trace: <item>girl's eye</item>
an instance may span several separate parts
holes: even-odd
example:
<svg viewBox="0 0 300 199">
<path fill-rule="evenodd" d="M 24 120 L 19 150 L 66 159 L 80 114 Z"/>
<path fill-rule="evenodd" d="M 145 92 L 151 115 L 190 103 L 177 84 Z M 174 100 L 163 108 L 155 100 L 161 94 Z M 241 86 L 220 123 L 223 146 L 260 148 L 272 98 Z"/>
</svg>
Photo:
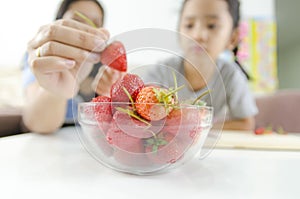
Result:
<svg viewBox="0 0 300 199">
<path fill-rule="evenodd" d="M 187 24 L 186 23 L 185 28 L 189 29 L 193 28 L 193 24 Z"/>
<path fill-rule="evenodd" d="M 212 30 L 216 28 L 218 26 L 215 24 L 208 24 L 207 27 L 208 29 Z"/>
</svg>

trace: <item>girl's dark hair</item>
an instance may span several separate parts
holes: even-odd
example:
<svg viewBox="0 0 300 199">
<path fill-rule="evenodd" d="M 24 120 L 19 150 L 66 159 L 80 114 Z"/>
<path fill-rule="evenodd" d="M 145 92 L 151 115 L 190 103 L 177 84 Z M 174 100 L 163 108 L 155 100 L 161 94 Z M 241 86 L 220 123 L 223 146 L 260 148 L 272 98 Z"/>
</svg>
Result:
<svg viewBox="0 0 300 199">
<path fill-rule="evenodd" d="M 60 5 L 57 12 L 56 17 L 55 19 L 58 20 L 58 19 L 62 19 L 62 18 L 65 13 L 69 8 L 72 3 L 79 1 L 91 1 L 96 3 L 99 7 L 102 12 L 103 17 L 102 18 L 102 23 L 103 25 L 104 17 L 104 10 L 102 5 L 96 0 L 63 0 Z"/>
<path fill-rule="evenodd" d="M 228 6 L 229 12 L 233 20 L 233 29 L 238 28 L 240 19 L 240 1 L 238 0 L 223 0 L 227 2 Z M 247 72 L 245 70 L 239 62 L 237 57 L 238 51 L 238 46 L 236 46 L 233 50 L 233 52 L 235 59 L 236 64 L 238 65 L 248 80 L 252 79 L 251 78 Z M 189 0 L 184 0 L 182 5 L 180 14 L 182 14 L 184 8 L 186 3 Z"/>
<path fill-rule="evenodd" d="M 233 20 L 233 29 L 238 28 L 240 19 L 240 1 L 238 0 L 224 0 L 227 2 L 229 10 L 229 12 Z M 250 80 L 251 79 L 249 75 L 242 66 L 238 60 L 237 53 L 238 55 L 238 46 L 237 46 L 233 49 L 234 59 L 235 57 L 235 62 L 240 68 L 248 80 Z"/>
</svg>

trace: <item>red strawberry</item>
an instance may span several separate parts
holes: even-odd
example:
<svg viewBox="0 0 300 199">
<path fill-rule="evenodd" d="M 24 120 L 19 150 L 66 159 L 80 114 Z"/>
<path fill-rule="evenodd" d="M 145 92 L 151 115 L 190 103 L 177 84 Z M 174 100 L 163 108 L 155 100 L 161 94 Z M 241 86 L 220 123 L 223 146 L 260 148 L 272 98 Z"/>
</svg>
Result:
<svg viewBox="0 0 300 199">
<path fill-rule="evenodd" d="M 127 71 L 127 64 L 126 51 L 124 46 L 121 42 L 117 41 L 113 41 L 101 54 L 101 63 L 109 66 L 115 69 L 120 71 L 125 72 Z"/>
<path fill-rule="evenodd" d="M 107 138 L 110 144 L 111 144 L 117 148 L 132 153 L 142 153 L 143 151 L 143 147 L 142 140 L 139 138 L 133 137 L 124 133 L 118 126 L 117 124 L 113 119 L 111 127 L 108 131 L 107 134 Z"/>
<path fill-rule="evenodd" d="M 109 126 L 112 119 L 112 111 L 111 98 L 106 96 L 98 96 L 98 97 L 91 99 L 93 100 L 91 101 L 96 103 L 94 107 L 94 116 L 98 123 L 99 128 L 105 133 L 108 129 Z"/>
<path fill-rule="evenodd" d="M 98 97 L 94 97 L 91 101 L 92 102 L 111 102 L 111 99 L 109 97 L 105 96 L 96 96 Z"/>
<path fill-rule="evenodd" d="M 107 137 L 108 142 L 112 145 L 114 149 L 114 153 L 113 156 L 116 161 L 123 164 L 127 166 L 135 167 L 136 166 L 142 166 L 147 165 L 146 160 L 147 160 L 147 156 L 143 153 L 144 149 L 142 139 L 134 137 L 131 136 L 123 132 L 118 126 L 114 120 L 113 119 L 112 125 L 108 132 Z"/>
<path fill-rule="evenodd" d="M 175 135 L 181 130 L 189 131 L 195 128 L 200 127 L 201 116 L 201 112 L 200 109 L 191 108 L 182 106 L 183 107 L 181 107 L 170 112 L 166 119 L 166 124 L 164 128 L 164 130 L 169 132 Z"/>
<path fill-rule="evenodd" d="M 146 153 L 133 153 L 129 152 L 116 148 L 115 147 L 113 156 L 114 158 L 117 162 L 130 167 L 130 169 L 134 170 L 145 169 L 146 167 L 151 168 L 151 164 L 152 166 L 153 164 L 149 159 Z"/>
<path fill-rule="evenodd" d="M 135 103 L 136 101 L 136 109 L 139 115 L 144 118 L 150 121 L 157 121 L 162 119 L 166 117 L 168 113 L 172 110 L 172 105 L 174 101 L 172 95 L 168 96 L 168 91 L 165 89 L 151 86 L 147 86 L 142 89 L 138 94 Z"/>
<path fill-rule="evenodd" d="M 92 143 L 95 143 L 97 148 L 105 155 L 109 157 L 110 155 L 111 157 L 113 153 L 113 149 L 111 145 L 107 142 L 105 133 L 102 131 L 97 127 L 82 127 L 85 128 L 90 128 L 86 130 L 88 131 L 86 132 L 90 132 L 91 140 Z"/>
<path fill-rule="evenodd" d="M 272 128 L 271 127 L 263 128 L 265 127 L 260 127 L 256 129 L 255 129 L 254 133 L 257 135 L 270 134 L 272 134 Z"/>
<path fill-rule="evenodd" d="M 197 142 L 197 140 L 200 136 L 202 131 L 203 131 L 201 124 L 202 110 L 200 109 L 196 109 L 193 107 L 181 105 L 180 109 L 176 109 L 171 112 L 167 117 L 166 120 L 166 124 L 163 129 L 163 131 L 168 132 L 174 135 L 180 144 L 180 146 L 184 149 L 188 149 L 193 143 Z"/>
<path fill-rule="evenodd" d="M 127 73 L 124 77 L 116 82 L 112 85 L 110 93 L 111 93 L 111 98 L 113 102 L 130 102 L 128 95 L 125 93 L 124 88 L 126 89 L 131 96 L 133 100 L 135 100 L 137 95 L 144 86 L 143 80 L 137 75 L 133 74 Z"/>
<path fill-rule="evenodd" d="M 164 121 L 162 121 L 162 120 L 149 123 L 146 123 L 130 116 L 126 113 L 120 112 L 121 111 L 116 111 L 113 117 L 114 120 L 118 127 L 123 130 L 123 132 L 131 136 L 139 138 L 148 138 L 153 136 L 157 133 L 162 129 L 164 125 Z"/>
<path fill-rule="evenodd" d="M 261 127 L 256 129 L 255 129 L 254 133 L 257 135 L 261 135 L 264 134 L 265 128 Z"/>
<path fill-rule="evenodd" d="M 146 146 L 145 150 L 148 156 L 152 161 L 156 163 L 163 164 L 174 163 L 183 157 L 184 148 L 181 145 L 178 141 L 174 136 L 174 135 L 170 133 L 162 132 L 157 137 L 149 138 L 144 142 Z"/>
</svg>

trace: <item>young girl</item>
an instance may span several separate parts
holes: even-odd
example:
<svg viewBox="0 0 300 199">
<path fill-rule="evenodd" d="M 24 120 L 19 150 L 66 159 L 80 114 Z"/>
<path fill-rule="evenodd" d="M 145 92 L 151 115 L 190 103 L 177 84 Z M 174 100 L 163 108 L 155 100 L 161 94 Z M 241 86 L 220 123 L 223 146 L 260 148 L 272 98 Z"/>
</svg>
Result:
<svg viewBox="0 0 300 199">
<path fill-rule="evenodd" d="M 145 78 L 148 81 L 159 83 L 167 86 L 170 81 L 167 77 L 169 73 L 161 65 L 169 66 L 182 74 L 188 82 L 190 86 L 190 91 L 185 92 L 185 96 L 195 96 L 199 95 L 208 89 L 212 92 L 203 99 L 210 105 L 214 107 L 215 122 L 214 127 L 219 128 L 237 130 L 250 130 L 254 129 L 254 116 L 257 112 L 256 104 L 247 84 L 247 76 L 242 69 L 234 60 L 230 61 L 221 58 L 220 55 L 226 50 L 236 51 L 238 42 L 239 7 L 240 5 L 238 0 L 185 0 L 182 6 L 179 23 L 179 32 L 190 39 L 181 39 L 180 44 L 183 50 L 183 54 L 185 59 L 177 57 L 173 57 L 156 66 L 150 68 Z M 106 84 L 100 81 L 98 87 Z M 102 86 L 101 91 L 106 91 Z M 107 79 L 106 77 L 101 79 Z"/>
<path fill-rule="evenodd" d="M 247 75 L 237 63 L 220 58 L 220 55 L 226 50 L 236 50 L 238 42 L 238 26 L 240 17 L 239 10 L 240 4 L 238 0 L 184 0 L 182 8 L 179 23 L 179 32 L 194 40 L 193 43 L 184 38 L 181 43 L 184 53 L 185 60 L 176 58 L 170 59 L 169 65 L 176 68 L 183 73 L 196 95 L 200 95 L 205 89 L 211 90 L 210 96 L 205 96 L 208 103 L 214 107 L 215 117 L 216 122 L 221 119 L 221 123 L 216 123 L 214 127 L 222 127 L 224 116 L 223 110 L 226 110 L 226 117 L 223 129 L 244 130 L 250 130 L 254 129 L 254 116 L 257 112 L 256 105 L 247 84 Z M 216 63 L 215 67 L 212 63 Z M 164 64 L 168 63 L 167 60 Z"/>
<path fill-rule="evenodd" d="M 29 130 L 41 133 L 48 133 L 53 132 L 67 122 L 74 122 L 72 111 L 72 99 L 75 95 L 74 101 L 84 101 L 94 96 L 94 91 L 90 88 L 93 80 L 97 73 L 100 64 L 93 66 L 100 61 L 100 52 L 105 48 L 105 44 L 109 36 L 108 32 L 102 28 L 104 15 L 104 11 L 100 3 L 96 0 L 64 0 L 61 4 L 54 22 L 41 27 L 37 34 L 28 44 L 28 51 L 23 66 L 23 83 L 26 101 L 23 112 L 23 121 Z M 75 10 L 87 16 L 99 28 L 94 28 L 89 25 L 81 18 L 76 15 Z M 82 87 L 87 87 L 84 89 L 79 89 Z"/>
</svg>

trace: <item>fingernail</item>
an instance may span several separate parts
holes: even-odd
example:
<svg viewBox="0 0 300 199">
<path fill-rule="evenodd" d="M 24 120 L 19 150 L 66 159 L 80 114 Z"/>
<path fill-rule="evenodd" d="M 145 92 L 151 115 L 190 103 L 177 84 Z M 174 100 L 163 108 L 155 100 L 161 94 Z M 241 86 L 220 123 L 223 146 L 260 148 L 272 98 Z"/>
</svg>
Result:
<svg viewBox="0 0 300 199">
<path fill-rule="evenodd" d="M 75 65 L 75 61 L 73 60 L 64 60 L 64 62 L 67 68 L 73 68 Z"/>
<path fill-rule="evenodd" d="M 97 51 L 102 51 L 105 47 L 105 41 L 103 40 L 97 39 L 96 38 L 95 43 L 96 46 L 94 50 Z"/>
</svg>

